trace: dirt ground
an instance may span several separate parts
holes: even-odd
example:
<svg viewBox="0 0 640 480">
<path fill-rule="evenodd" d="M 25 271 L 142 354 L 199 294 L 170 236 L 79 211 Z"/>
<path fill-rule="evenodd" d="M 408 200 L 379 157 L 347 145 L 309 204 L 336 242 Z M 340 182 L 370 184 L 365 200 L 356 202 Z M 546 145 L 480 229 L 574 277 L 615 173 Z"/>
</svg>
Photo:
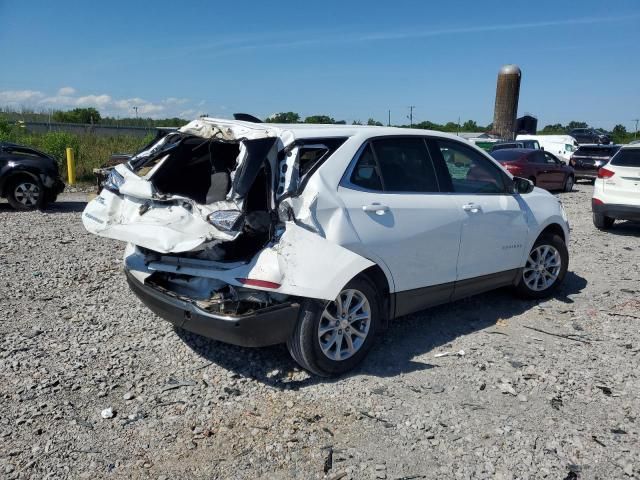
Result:
<svg viewBox="0 0 640 480">
<path fill-rule="evenodd" d="M 590 208 L 591 185 L 579 184 L 573 193 L 560 194 L 571 220 L 570 267 L 565 283 L 555 297 L 541 302 L 522 302 L 505 289 L 399 319 L 381 337 L 363 366 L 348 376 L 334 380 L 313 378 L 298 369 L 283 346 L 260 349 L 240 349 L 175 330 L 148 310 L 129 291 L 120 267 L 123 244 L 89 235 L 79 222 L 83 196 L 65 196 L 46 212 L 17 213 L 0 203 L 0 478 L 74 478 L 407 479 L 596 479 L 622 479 L 640 476 L 640 372 L 640 225 L 620 222 L 606 234 L 592 227 Z"/>
</svg>

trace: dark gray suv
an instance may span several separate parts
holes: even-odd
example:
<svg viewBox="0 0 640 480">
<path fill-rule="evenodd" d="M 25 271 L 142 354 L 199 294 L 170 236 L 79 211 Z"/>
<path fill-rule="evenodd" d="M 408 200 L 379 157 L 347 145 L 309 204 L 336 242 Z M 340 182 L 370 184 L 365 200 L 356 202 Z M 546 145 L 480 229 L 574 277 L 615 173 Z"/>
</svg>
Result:
<svg viewBox="0 0 640 480">
<path fill-rule="evenodd" d="M 55 202 L 58 194 L 64 190 L 64 184 L 60 176 L 56 159 L 44 153 L 28 147 L 11 143 L 0 142 L 0 196 L 5 197 L 13 208 L 19 210 L 30 210 L 44 207 L 48 203 Z"/>
<path fill-rule="evenodd" d="M 577 128 L 570 131 L 569 135 L 576 139 L 579 144 L 607 144 L 611 143 L 611 139 L 607 133 L 602 131 L 590 128 Z"/>
</svg>

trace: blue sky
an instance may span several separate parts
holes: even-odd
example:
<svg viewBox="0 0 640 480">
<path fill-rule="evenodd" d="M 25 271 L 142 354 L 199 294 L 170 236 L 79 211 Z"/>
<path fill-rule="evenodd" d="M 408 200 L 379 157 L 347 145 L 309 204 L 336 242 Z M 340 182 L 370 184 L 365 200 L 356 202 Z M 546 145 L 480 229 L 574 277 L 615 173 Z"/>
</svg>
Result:
<svg viewBox="0 0 640 480">
<path fill-rule="evenodd" d="M 446 2 L 406 1 L 382 2 L 338 1 L 308 2 L 283 0 L 278 2 L 166 1 L 50 2 L 0 0 L 0 105 L 26 106 L 38 109 L 95 106 L 104 114 L 134 116 L 132 106 L 138 106 L 140 115 L 156 117 L 209 115 L 227 117 L 238 110 L 264 117 L 278 111 L 294 111 L 305 115 L 324 114 L 349 121 L 372 117 L 384 122 L 390 108 L 392 123 L 406 123 L 407 105 L 415 105 L 414 119 L 441 122 L 472 119 L 483 125 L 492 121 L 496 76 L 501 64 L 517 63 L 523 71 L 519 113 L 530 112 L 538 116 L 541 125 L 579 120 L 608 128 L 619 122 L 632 129 L 632 119 L 640 117 L 640 63 L 637 58 L 640 41 L 640 5 L 637 0 L 564 2 L 542 0 L 535 2 L 450 1 Z"/>
</svg>

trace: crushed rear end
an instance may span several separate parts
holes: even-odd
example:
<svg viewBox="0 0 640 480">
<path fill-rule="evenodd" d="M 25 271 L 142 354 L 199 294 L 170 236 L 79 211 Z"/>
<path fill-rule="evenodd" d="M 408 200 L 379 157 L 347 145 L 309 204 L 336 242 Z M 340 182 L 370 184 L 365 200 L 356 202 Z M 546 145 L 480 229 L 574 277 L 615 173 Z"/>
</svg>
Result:
<svg viewBox="0 0 640 480">
<path fill-rule="evenodd" d="M 296 323 L 300 297 L 333 300 L 347 281 L 373 263 L 326 239 L 316 230 L 297 221 L 291 201 L 302 194 L 305 181 L 345 140 L 329 139 L 321 145 L 305 145 L 286 129 L 235 121 L 199 119 L 165 136 L 124 164 L 116 166 L 103 184 L 103 190 L 85 209 L 82 218 L 87 230 L 98 235 L 126 242 L 125 272 L 132 291 L 154 312 L 179 327 L 229 343 L 247 346 L 269 345 L 286 341 Z M 327 272 L 327 262 L 339 262 L 340 270 Z"/>
</svg>

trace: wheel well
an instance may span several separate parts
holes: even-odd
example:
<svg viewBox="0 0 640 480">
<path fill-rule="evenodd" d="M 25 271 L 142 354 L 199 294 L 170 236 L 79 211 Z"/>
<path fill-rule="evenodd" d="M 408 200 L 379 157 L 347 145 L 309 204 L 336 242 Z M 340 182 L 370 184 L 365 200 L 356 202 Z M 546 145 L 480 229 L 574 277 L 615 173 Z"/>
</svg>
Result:
<svg viewBox="0 0 640 480">
<path fill-rule="evenodd" d="M 381 296 L 382 300 L 381 304 L 383 316 L 382 323 L 383 328 L 387 328 L 390 319 L 392 315 L 391 309 L 392 309 L 389 283 L 383 270 L 377 265 L 373 265 L 360 273 L 358 276 L 363 276 L 369 279 L 374 285 Z"/>
<path fill-rule="evenodd" d="M 4 197 L 8 194 L 7 190 L 15 181 L 20 179 L 25 178 L 37 181 L 40 181 L 36 176 L 29 172 L 22 171 L 16 172 L 9 175 L 4 179 L 1 190 L 0 195 Z"/>
<path fill-rule="evenodd" d="M 561 237 L 563 241 L 566 241 L 565 234 L 564 230 L 562 228 L 559 224 L 555 223 L 548 225 L 540 234 L 540 236 L 544 234 L 555 234 Z"/>
</svg>

